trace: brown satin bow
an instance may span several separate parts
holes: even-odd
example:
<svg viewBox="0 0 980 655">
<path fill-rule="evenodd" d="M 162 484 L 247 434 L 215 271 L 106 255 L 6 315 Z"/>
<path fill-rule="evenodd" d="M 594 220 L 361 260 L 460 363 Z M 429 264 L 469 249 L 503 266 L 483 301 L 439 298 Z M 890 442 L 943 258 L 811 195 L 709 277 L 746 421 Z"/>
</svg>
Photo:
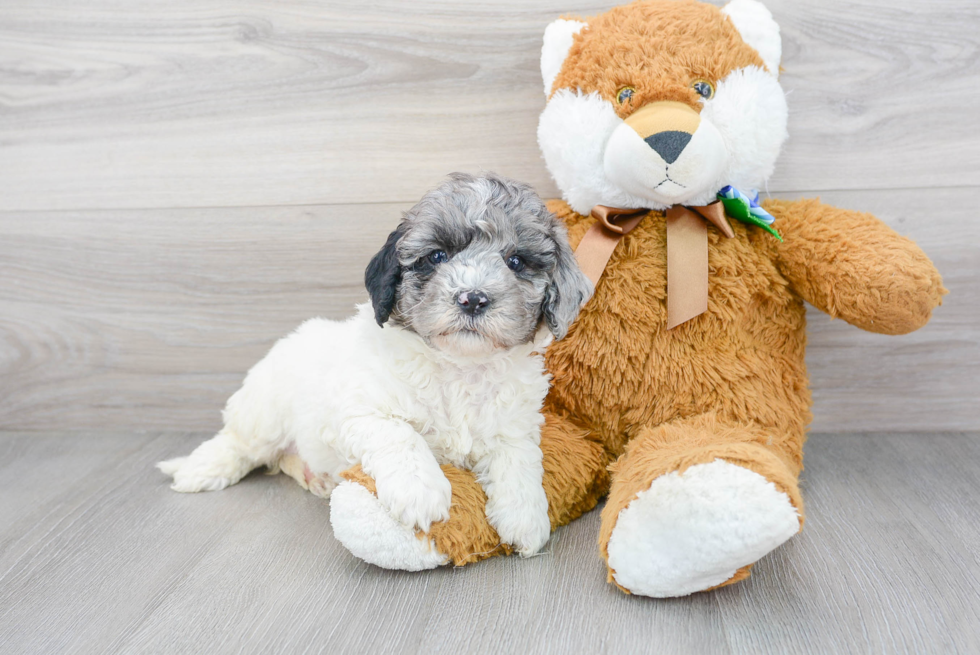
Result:
<svg viewBox="0 0 980 655">
<path fill-rule="evenodd" d="M 729 239 L 735 235 L 725 215 L 722 203 L 717 201 L 705 206 L 689 206 L 675 205 L 666 210 L 667 238 L 667 290 L 668 330 L 707 311 L 708 277 L 707 221 L 711 222 Z M 627 209 L 596 205 L 590 213 L 598 221 L 585 234 L 575 253 L 583 271 L 596 285 L 619 240 L 635 227 L 651 211 L 646 209 Z"/>
</svg>

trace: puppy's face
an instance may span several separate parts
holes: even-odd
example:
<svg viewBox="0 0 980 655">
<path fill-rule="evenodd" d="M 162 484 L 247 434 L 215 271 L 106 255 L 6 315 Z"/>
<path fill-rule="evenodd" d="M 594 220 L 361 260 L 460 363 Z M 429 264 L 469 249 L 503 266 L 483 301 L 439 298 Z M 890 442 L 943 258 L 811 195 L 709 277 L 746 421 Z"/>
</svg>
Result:
<svg viewBox="0 0 980 655">
<path fill-rule="evenodd" d="M 591 292 L 591 284 L 579 270 L 567 242 L 565 230 L 529 186 L 490 174 L 479 178 L 456 173 L 440 187 L 424 196 L 409 212 L 368 267 L 365 278 L 379 324 L 390 321 L 417 333 L 434 347 L 453 354 L 469 356 L 505 349 L 530 341 L 543 318 L 556 338 L 562 338 Z"/>
</svg>

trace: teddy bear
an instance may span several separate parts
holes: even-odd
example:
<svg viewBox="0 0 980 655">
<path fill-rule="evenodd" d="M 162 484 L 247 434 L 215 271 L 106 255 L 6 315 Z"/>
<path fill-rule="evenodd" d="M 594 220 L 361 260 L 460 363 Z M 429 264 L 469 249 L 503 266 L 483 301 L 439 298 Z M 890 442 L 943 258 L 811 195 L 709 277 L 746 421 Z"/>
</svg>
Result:
<svg viewBox="0 0 980 655">
<path fill-rule="evenodd" d="M 611 582 L 626 593 L 673 598 L 745 580 L 755 562 L 800 531 L 805 517 L 799 482 L 811 401 L 804 358 L 806 339 L 805 302 L 862 330 L 901 335 L 925 325 L 945 292 L 939 273 L 920 249 L 870 214 L 831 207 L 812 199 L 757 201 L 787 136 L 787 102 L 778 80 L 781 52 L 780 30 L 769 11 L 756 0 L 734 0 L 722 8 L 692 0 L 641 0 L 593 17 L 556 19 L 545 31 L 541 62 L 546 101 L 537 135 L 547 167 L 563 196 L 548 207 L 565 222 L 583 268 L 596 282 L 595 292 L 564 340 L 552 345 L 546 356 L 553 383 L 543 410 L 544 482 L 553 529 L 593 509 L 605 497 L 597 546 Z M 374 482 L 355 466 L 330 499 L 335 535 L 357 556 L 390 569 L 421 570 L 449 563 L 459 566 L 511 551 L 486 522 L 483 493 L 472 473 L 445 466 L 454 494 L 449 520 L 418 534 L 393 520 L 376 499 Z"/>
</svg>

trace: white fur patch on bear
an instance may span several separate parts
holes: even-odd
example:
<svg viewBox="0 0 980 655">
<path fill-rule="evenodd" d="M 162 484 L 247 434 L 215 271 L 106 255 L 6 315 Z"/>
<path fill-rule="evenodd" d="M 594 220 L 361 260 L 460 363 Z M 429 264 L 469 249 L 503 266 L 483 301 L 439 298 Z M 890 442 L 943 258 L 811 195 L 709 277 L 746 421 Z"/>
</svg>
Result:
<svg viewBox="0 0 980 655">
<path fill-rule="evenodd" d="M 704 103 L 701 114 L 702 120 L 713 124 L 725 143 L 727 157 L 715 191 L 728 184 L 742 190 L 763 189 L 766 181 L 772 174 L 782 146 L 787 138 L 788 109 L 785 96 L 776 78 L 756 66 L 733 70 L 718 83 L 714 99 Z"/>
<path fill-rule="evenodd" d="M 779 26 L 774 20 L 770 11 L 761 3 L 756 0 L 733 0 L 721 9 L 730 19 L 746 43 L 755 49 L 761 56 L 769 72 L 774 76 L 778 76 L 781 57 L 781 42 Z"/>
<path fill-rule="evenodd" d="M 558 19 L 548 25 L 544 33 L 541 57 L 541 70 L 545 95 L 548 96 L 551 92 L 554 81 L 558 75 L 572 45 L 574 37 L 587 24 L 579 21 Z"/>
<path fill-rule="evenodd" d="M 719 584 L 731 578 L 739 568 L 756 561 L 798 532 L 800 526 L 798 513 L 787 496 L 762 476 L 745 468 L 718 459 L 710 463 L 692 466 L 681 474 L 675 472 L 659 477 L 620 513 L 608 546 L 608 563 L 618 584 L 635 594 L 653 597 L 674 597 L 687 595 Z"/>
<path fill-rule="evenodd" d="M 374 565 L 388 569 L 414 571 L 432 569 L 447 563 L 449 558 L 439 553 L 431 539 L 419 539 L 414 530 L 395 520 L 385 509 L 377 498 L 363 486 L 350 481 L 344 481 L 334 489 L 330 499 L 331 514 L 330 519 L 335 537 L 355 556 Z"/>
<path fill-rule="evenodd" d="M 559 89 L 550 99 L 540 117 L 538 129 L 538 141 L 548 169 L 569 205 L 578 213 L 587 215 L 597 203 L 618 207 L 642 208 L 648 206 L 649 200 L 634 197 L 611 183 L 606 177 L 604 165 L 605 150 L 611 134 L 624 122 L 617 115 L 612 105 L 597 93 L 584 94 L 566 89 Z"/>
<path fill-rule="evenodd" d="M 632 128 L 624 122 L 612 134 L 605 150 L 604 163 L 606 177 L 611 182 L 633 196 L 645 199 L 647 208 L 664 209 L 675 204 L 704 205 L 716 200 L 716 182 L 728 159 L 723 138 L 709 121 L 701 121 L 700 125 L 677 159 L 669 164 Z"/>
</svg>

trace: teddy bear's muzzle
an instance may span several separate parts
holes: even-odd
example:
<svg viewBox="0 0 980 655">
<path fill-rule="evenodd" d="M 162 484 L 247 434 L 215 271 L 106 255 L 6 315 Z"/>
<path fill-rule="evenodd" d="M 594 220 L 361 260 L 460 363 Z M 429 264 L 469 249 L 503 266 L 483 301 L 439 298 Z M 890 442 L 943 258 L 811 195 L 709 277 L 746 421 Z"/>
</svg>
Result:
<svg viewBox="0 0 980 655">
<path fill-rule="evenodd" d="M 701 122 L 699 113 L 684 103 L 673 101 L 661 101 L 645 105 L 625 119 L 625 123 L 635 131 L 645 143 L 661 156 L 668 165 L 675 162 L 689 143 Z"/>
<path fill-rule="evenodd" d="M 715 127 L 690 105 L 674 101 L 657 101 L 640 107 L 615 128 L 606 144 L 603 160 L 607 180 L 634 197 L 645 199 L 649 208 L 664 209 L 675 204 L 706 204 L 712 201 L 719 186 L 719 177 L 727 160 L 727 152 L 722 138 Z"/>
</svg>

